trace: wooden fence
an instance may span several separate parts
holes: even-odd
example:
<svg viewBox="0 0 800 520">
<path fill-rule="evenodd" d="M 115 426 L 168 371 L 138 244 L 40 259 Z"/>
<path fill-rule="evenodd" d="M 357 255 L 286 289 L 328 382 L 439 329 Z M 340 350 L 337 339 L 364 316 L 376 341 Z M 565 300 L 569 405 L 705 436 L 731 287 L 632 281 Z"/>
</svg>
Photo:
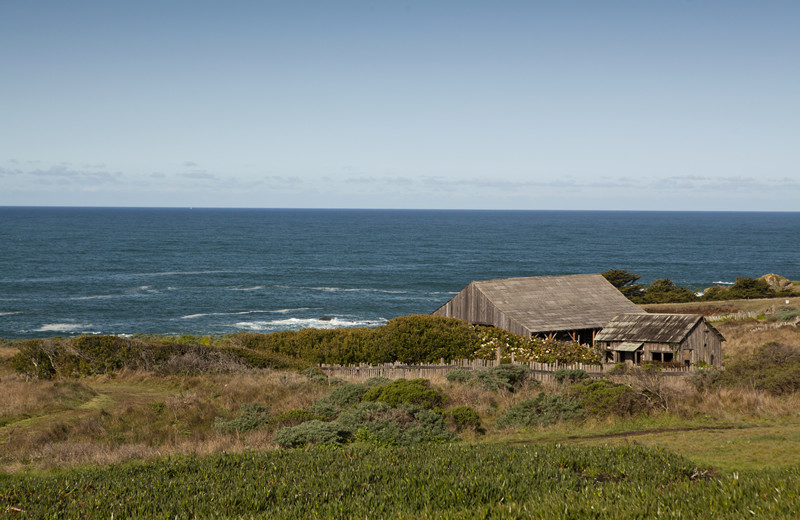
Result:
<svg viewBox="0 0 800 520">
<path fill-rule="evenodd" d="M 479 370 L 492 368 L 501 364 L 496 360 L 478 360 L 457 360 L 446 364 L 443 360 L 440 364 L 430 365 L 408 365 L 400 363 L 385 364 L 376 366 L 365 364 L 342 366 L 344 365 L 329 365 L 323 364 L 318 366 L 329 376 L 349 380 L 363 381 L 373 377 L 384 377 L 390 379 L 414 379 L 418 378 L 431 379 L 444 378 L 448 372 L 455 370 Z M 529 367 L 533 372 L 533 377 L 541 381 L 553 381 L 555 371 L 562 369 L 578 369 L 583 370 L 593 377 L 601 377 L 615 366 L 614 364 L 596 365 L 578 363 L 569 365 L 514 361 L 513 364 Z M 693 371 L 691 367 L 678 367 L 674 368 L 663 368 L 658 372 L 665 375 L 676 375 L 687 374 Z"/>
</svg>

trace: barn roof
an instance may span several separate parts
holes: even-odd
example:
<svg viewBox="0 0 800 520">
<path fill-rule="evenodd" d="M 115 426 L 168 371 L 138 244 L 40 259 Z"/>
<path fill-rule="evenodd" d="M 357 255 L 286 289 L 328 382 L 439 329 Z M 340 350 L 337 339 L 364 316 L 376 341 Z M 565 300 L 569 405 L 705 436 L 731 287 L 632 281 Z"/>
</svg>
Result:
<svg viewBox="0 0 800 520">
<path fill-rule="evenodd" d="M 694 314 L 657 314 L 624 314 L 614 317 L 596 336 L 595 341 L 612 341 L 668 343 L 679 343 L 684 340 L 699 323 L 705 319 L 702 315 Z M 724 340 L 721 334 L 711 325 L 707 324 L 711 330 Z"/>
<path fill-rule="evenodd" d="M 643 313 L 644 311 L 628 299 L 600 274 L 579 274 L 577 275 L 530 277 L 499 279 L 472 282 L 476 288 L 501 312 L 533 333 L 580 330 L 603 327 L 612 317 L 622 313 Z"/>
</svg>

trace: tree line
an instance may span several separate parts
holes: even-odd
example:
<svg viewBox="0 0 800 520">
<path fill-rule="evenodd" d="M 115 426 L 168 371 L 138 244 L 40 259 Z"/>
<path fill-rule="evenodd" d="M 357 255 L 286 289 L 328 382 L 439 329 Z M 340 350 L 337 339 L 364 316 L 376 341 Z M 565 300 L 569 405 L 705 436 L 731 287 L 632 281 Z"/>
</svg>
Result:
<svg viewBox="0 0 800 520">
<path fill-rule="evenodd" d="M 691 288 L 678 286 L 668 278 L 655 280 L 648 286 L 637 282 L 641 279 L 640 275 L 621 269 L 611 269 L 601 274 L 629 299 L 638 304 L 667 303 L 674 303 L 708 301 L 719 301 L 739 299 L 771 298 L 775 297 L 794 296 L 793 292 L 789 290 L 775 290 L 764 278 L 737 277 L 735 283 L 729 287 L 714 286 L 704 290 L 701 294 Z"/>
</svg>

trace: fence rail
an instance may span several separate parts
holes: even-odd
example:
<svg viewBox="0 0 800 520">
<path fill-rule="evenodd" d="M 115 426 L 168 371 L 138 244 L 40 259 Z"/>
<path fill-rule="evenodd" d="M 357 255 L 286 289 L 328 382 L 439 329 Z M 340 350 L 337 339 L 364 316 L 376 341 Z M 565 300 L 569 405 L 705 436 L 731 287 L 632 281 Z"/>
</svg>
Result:
<svg viewBox="0 0 800 520">
<path fill-rule="evenodd" d="M 456 360 L 446 364 L 442 359 L 441 364 L 421 365 L 411 365 L 396 363 L 373 366 L 368 364 L 350 365 L 328 365 L 324 364 L 318 365 L 328 376 L 361 381 L 374 377 L 383 377 L 396 380 L 400 378 L 413 379 L 419 378 L 430 379 L 444 378 L 448 372 L 455 370 L 480 370 L 492 368 L 501 364 L 496 360 L 477 360 Z M 617 365 L 611 364 L 597 365 L 577 363 L 573 364 L 552 364 L 532 362 L 522 362 L 514 361 L 513 364 L 529 367 L 533 372 L 533 377 L 541 381 L 551 381 L 555 372 L 561 369 L 576 369 L 583 370 L 593 377 L 600 377 Z M 663 367 L 659 373 L 666 375 L 680 375 L 692 372 L 694 368 L 688 367 Z"/>
</svg>

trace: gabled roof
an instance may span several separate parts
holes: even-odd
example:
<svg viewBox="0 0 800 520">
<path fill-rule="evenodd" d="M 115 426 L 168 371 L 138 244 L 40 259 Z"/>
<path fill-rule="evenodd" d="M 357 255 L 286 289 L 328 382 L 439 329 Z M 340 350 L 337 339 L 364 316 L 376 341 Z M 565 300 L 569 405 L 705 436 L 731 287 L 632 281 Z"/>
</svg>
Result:
<svg viewBox="0 0 800 520">
<path fill-rule="evenodd" d="M 704 320 L 704 316 L 697 314 L 657 314 L 623 314 L 615 317 L 596 335 L 595 341 L 651 342 L 656 343 L 679 343 L 685 339 L 696 326 Z M 707 323 L 708 327 L 723 340 L 722 336 L 714 327 Z"/>
<path fill-rule="evenodd" d="M 577 275 L 512 278 L 471 282 L 498 310 L 531 332 L 536 333 L 601 328 L 613 317 L 622 313 L 645 313 L 642 309 L 628 299 L 600 274 L 581 274 Z"/>
</svg>

